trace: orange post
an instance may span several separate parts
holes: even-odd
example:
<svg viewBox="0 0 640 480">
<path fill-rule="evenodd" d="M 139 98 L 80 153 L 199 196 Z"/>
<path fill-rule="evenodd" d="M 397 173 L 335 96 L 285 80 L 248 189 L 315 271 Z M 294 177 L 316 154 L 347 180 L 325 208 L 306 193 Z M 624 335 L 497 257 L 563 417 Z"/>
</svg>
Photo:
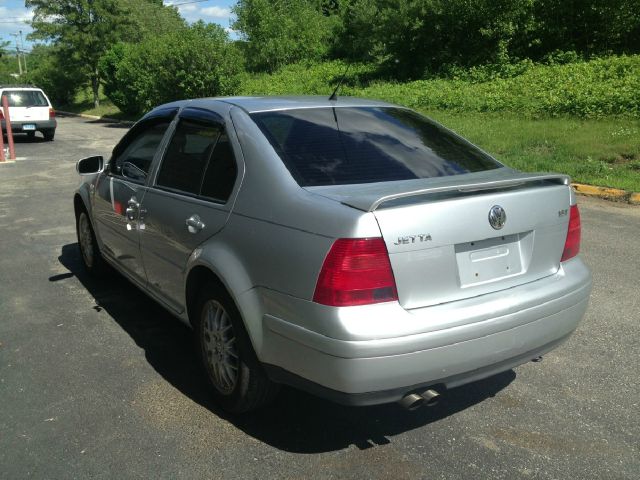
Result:
<svg viewBox="0 0 640 480">
<path fill-rule="evenodd" d="M 7 134 L 9 149 L 9 155 L 11 160 L 15 160 L 16 156 L 15 155 L 15 149 L 13 140 L 13 136 L 11 126 L 9 110 L 8 101 L 6 95 L 2 95 L 2 105 L 4 113 L 6 130 Z"/>
<path fill-rule="evenodd" d="M 4 135 L 2 131 L 2 128 L 0 128 L 0 162 L 4 162 L 5 161 L 4 148 L 4 142 L 3 137 Z M 3 119 L 3 116 L 0 115 L 0 119 Z M 1 114 L 1 109 L 0 112 Z"/>
</svg>

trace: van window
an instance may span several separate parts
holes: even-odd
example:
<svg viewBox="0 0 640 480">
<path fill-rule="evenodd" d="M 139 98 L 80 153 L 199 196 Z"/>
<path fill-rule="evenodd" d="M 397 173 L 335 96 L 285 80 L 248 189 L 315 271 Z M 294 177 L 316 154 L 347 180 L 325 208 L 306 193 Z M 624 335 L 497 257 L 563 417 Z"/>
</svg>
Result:
<svg viewBox="0 0 640 480">
<path fill-rule="evenodd" d="M 8 100 L 8 105 L 11 107 L 48 107 L 49 104 L 41 91 L 33 90 L 9 90 L 2 93 L 6 95 Z"/>
</svg>

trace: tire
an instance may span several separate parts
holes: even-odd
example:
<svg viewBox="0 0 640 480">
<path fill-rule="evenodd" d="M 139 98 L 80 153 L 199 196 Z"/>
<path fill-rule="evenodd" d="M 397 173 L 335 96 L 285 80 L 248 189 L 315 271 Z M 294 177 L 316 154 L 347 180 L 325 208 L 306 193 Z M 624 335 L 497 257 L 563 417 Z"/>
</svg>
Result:
<svg viewBox="0 0 640 480">
<path fill-rule="evenodd" d="M 256 356 L 238 310 L 228 293 L 221 287 L 213 283 L 208 283 L 201 291 L 194 311 L 197 316 L 194 322 L 195 344 L 214 397 L 224 410 L 234 413 L 245 413 L 265 405 L 275 398 L 279 389 L 279 385 L 269 380 Z"/>
<path fill-rule="evenodd" d="M 43 133 L 44 139 L 46 141 L 53 141 L 54 139 L 55 134 L 55 130 L 45 130 L 41 133 Z"/>
<path fill-rule="evenodd" d="M 102 257 L 96 239 L 95 234 L 88 215 L 84 207 L 76 217 L 76 230 L 81 257 L 83 265 L 86 271 L 92 275 L 98 277 L 103 276 L 107 270 L 107 265 Z"/>
</svg>

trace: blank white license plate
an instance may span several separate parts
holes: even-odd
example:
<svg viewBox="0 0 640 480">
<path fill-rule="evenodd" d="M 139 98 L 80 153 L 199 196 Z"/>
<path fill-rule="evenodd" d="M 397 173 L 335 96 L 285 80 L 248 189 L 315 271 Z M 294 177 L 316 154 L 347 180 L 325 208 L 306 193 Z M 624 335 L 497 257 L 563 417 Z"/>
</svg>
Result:
<svg viewBox="0 0 640 480">
<path fill-rule="evenodd" d="M 35 131 L 36 129 L 36 125 L 34 124 L 23 124 L 22 129 L 25 131 Z"/>
</svg>

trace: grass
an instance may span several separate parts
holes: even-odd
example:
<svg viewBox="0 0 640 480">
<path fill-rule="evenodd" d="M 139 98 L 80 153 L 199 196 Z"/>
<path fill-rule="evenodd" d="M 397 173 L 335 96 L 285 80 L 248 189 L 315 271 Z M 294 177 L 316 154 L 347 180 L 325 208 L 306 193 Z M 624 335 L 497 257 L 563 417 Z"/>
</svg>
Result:
<svg viewBox="0 0 640 480">
<path fill-rule="evenodd" d="M 532 172 L 555 172 L 569 174 L 576 182 L 640 192 L 640 119 L 612 118 L 593 120 L 570 118 L 528 119 L 509 114 L 463 113 L 438 110 L 431 110 L 422 112 L 452 129 L 493 155 L 505 164 L 520 170 Z"/>
<path fill-rule="evenodd" d="M 56 106 L 57 109 L 74 113 L 96 116 L 102 118 L 112 118 L 122 120 L 127 120 L 136 121 L 138 117 L 127 115 L 122 112 L 106 97 L 100 92 L 99 98 L 100 102 L 100 106 L 96 108 L 93 103 L 93 96 L 90 90 L 86 89 L 79 92 L 76 96 L 73 104 Z"/>
</svg>

